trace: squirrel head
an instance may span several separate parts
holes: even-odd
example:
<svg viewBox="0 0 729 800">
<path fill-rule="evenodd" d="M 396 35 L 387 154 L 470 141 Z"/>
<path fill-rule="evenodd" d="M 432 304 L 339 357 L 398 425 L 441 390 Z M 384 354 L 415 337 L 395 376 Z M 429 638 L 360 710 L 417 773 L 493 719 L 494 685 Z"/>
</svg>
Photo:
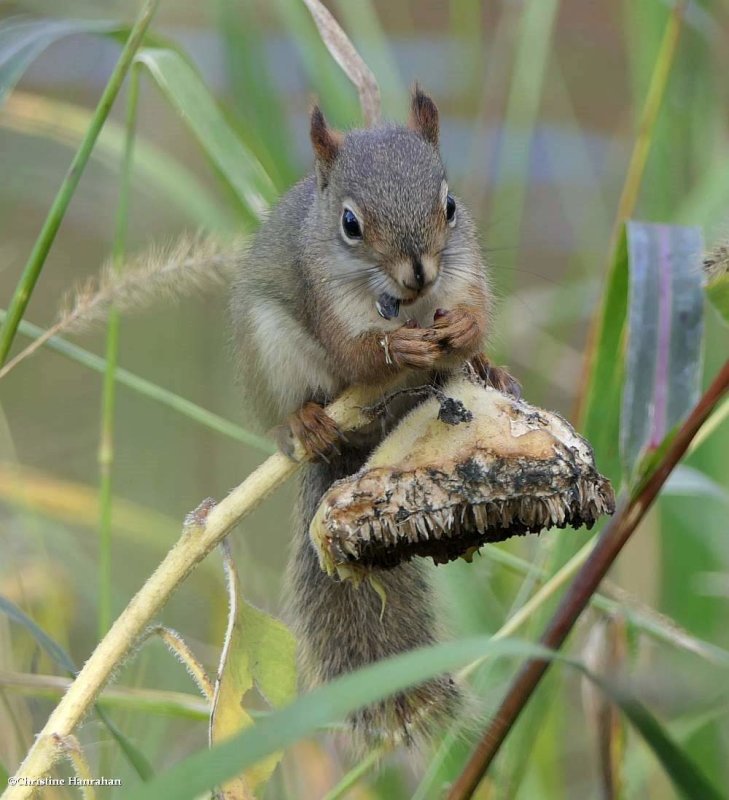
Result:
<svg viewBox="0 0 729 800">
<path fill-rule="evenodd" d="M 337 262 L 352 272 L 368 269 L 374 293 L 385 293 L 404 305 L 413 302 L 428 291 L 439 278 L 441 255 L 458 222 L 455 198 L 449 193 L 445 170 L 439 151 L 439 116 L 435 103 L 416 85 L 412 94 L 408 125 L 387 125 L 342 133 L 329 129 L 320 108 L 314 107 L 311 116 L 311 139 L 316 161 L 320 222 L 326 232 L 325 240 L 334 244 L 338 251 Z"/>
</svg>

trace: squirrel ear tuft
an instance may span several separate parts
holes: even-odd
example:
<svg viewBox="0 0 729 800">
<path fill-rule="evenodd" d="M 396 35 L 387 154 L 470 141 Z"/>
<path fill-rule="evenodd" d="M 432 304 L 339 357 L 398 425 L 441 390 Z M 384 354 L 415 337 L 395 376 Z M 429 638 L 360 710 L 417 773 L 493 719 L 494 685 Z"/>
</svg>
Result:
<svg viewBox="0 0 729 800">
<path fill-rule="evenodd" d="M 437 107 L 431 98 L 423 92 L 416 82 L 412 94 L 409 127 L 417 132 L 428 142 L 437 148 L 439 141 L 439 113 Z"/>
<path fill-rule="evenodd" d="M 310 121 L 310 136 L 316 160 L 316 169 L 322 188 L 326 185 L 331 168 L 339 152 L 342 138 L 340 133 L 329 128 L 319 106 L 315 105 L 312 110 Z"/>
</svg>

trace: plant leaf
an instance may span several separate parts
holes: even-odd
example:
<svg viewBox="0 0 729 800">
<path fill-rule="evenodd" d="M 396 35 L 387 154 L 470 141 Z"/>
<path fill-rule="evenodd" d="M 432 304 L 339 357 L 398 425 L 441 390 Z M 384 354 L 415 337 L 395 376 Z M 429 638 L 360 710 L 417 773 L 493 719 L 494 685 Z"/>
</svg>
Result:
<svg viewBox="0 0 729 800">
<path fill-rule="evenodd" d="M 526 657 L 557 660 L 569 664 L 599 683 L 645 738 L 676 785 L 684 793 L 694 787 L 694 793 L 685 796 L 717 800 L 720 796 L 700 771 L 668 736 L 655 718 L 636 700 L 594 676 L 580 663 L 537 645 L 517 640 L 480 636 L 436 645 L 402 654 L 341 677 L 301 697 L 297 701 L 211 749 L 194 754 L 169 771 L 130 794 L 131 800 L 156 800 L 160 797 L 174 797 L 178 800 L 189 800 L 259 761 L 267 755 L 293 743 L 323 726 L 340 721 L 354 710 L 445 672 L 452 671 L 484 657 Z"/>
<path fill-rule="evenodd" d="M 243 144 L 226 120 L 211 94 L 195 70 L 184 57 L 172 50 L 164 48 L 142 48 L 136 55 L 135 60 L 146 67 L 173 107 L 178 111 L 197 138 L 204 151 L 228 182 L 245 208 L 254 220 L 258 220 L 278 194 L 274 183 L 254 154 Z"/>
<path fill-rule="evenodd" d="M 77 671 L 75 664 L 66 651 L 38 626 L 35 622 L 10 600 L 0 595 L 0 610 L 12 620 L 26 629 L 45 652 L 63 669 L 74 676 Z"/>
<path fill-rule="evenodd" d="M 237 217 L 213 197 L 209 189 L 178 160 L 138 135 L 135 142 L 134 174 L 136 183 L 164 202 L 174 205 L 194 224 L 203 226 L 208 230 L 235 230 Z M 5 103 L 0 120 L 0 126 L 22 134 L 48 138 L 66 147 L 77 148 L 90 123 L 93 112 L 86 108 L 29 92 L 17 91 Z M 91 160 L 96 161 L 112 172 L 117 172 L 124 145 L 124 127 L 108 118 L 91 155 Z M 32 189 L 37 192 L 37 186 L 33 184 Z"/>
<path fill-rule="evenodd" d="M 236 130 L 261 160 L 268 172 L 280 187 L 288 187 L 296 181 L 300 174 L 291 145 L 293 137 L 286 111 L 286 96 L 278 91 L 273 70 L 280 70 L 280 64 L 267 58 L 267 38 L 260 35 L 259 10 L 253 5 L 232 0 L 215 0 L 217 15 L 217 31 L 223 51 L 228 100 L 236 115 Z"/>
<path fill-rule="evenodd" d="M 26 629 L 41 647 L 60 667 L 73 676 L 77 675 L 77 669 L 69 654 L 17 606 L 5 597 L 0 596 L 0 611 L 4 612 L 9 618 Z M 94 708 L 101 721 L 108 729 L 141 779 L 148 782 L 154 775 L 154 771 L 146 758 L 116 726 L 104 711 L 96 704 Z"/>
<path fill-rule="evenodd" d="M 637 464 L 646 454 L 655 450 L 692 407 L 698 398 L 701 362 L 701 347 L 703 331 L 703 298 L 701 260 L 703 245 L 700 229 L 635 222 L 629 222 L 627 228 L 630 284 L 629 299 L 628 349 L 622 407 L 620 442 L 623 465 L 627 475 L 633 475 Z"/>
<path fill-rule="evenodd" d="M 244 706 L 245 697 L 254 686 L 272 707 L 279 708 L 293 701 L 296 695 L 297 681 L 294 637 L 283 623 L 244 601 L 241 594 L 237 572 L 229 548 L 224 546 L 223 551 L 229 598 L 229 619 L 212 704 L 210 727 L 210 744 L 214 745 L 253 725 L 253 719 Z M 222 787 L 224 800 L 247 800 L 269 780 L 283 754 L 280 750 L 271 754 Z"/>
<path fill-rule="evenodd" d="M 488 637 L 478 637 L 448 643 L 407 653 L 344 676 L 301 697 L 295 702 L 276 712 L 209 750 L 196 753 L 150 783 L 130 794 L 131 800 L 156 800 L 160 797 L 173 797 L 177 800 L 190 799 L 241 772 L 277 750 L 281 750 L 322 727 L 342 720 L 355 709 L 377 701 L 410 685 L 420 683 L 438 674 L 459 668 L 486 655 L 498 656 L 549 657 L 550 651 L 535 645 L 513 640 L 493 640 Z"/>
<path fill-rule="evenodd" d="M 100 707 L 98 703 L 93 708 L 101 721 L 107 728 L 117 743 L 127 759 L 140 777 L 142 781 L 146 782 L 151 780 L 155 775 L 154 770 L 150 763 L 140 750 L 124 735 L 109 716 L 105 710 Z"/>
<path fill-rule="evenodd" d="M 73 34 L 84 33 L 105 33 L 122 29 L 119 24 L 100 20 L 82 20 L 34 19 L 18 16 L 10 19 L 0 26 L 0 106 L 28 68 L 39 55 L 52 44 L 60 39 Z"/>
<path fill-rule="evenodd" d="M 620 397 L 624 371 L 623 334 L 627 313 L 628 279 L 628 258 L 626 233 L 623 229 L 607 279 L 604 299 L 596 332 L 596 344 L 589 384 L 587 389 L 584 422 L 584 434 L 594 447 L 599 469 L 617 485 L 620 471 L 618 446 L 620 421 L 619 417 Z"/>
</svg>

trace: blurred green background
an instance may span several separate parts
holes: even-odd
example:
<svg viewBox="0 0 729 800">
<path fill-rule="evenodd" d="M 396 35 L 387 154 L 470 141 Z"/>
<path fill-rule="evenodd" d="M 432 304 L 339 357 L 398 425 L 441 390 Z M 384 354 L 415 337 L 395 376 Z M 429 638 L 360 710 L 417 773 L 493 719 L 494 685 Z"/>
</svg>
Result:
<svg viewBox="0 0 729 800">
<path fill-rule="evenodd" d="M 602 291 L 615 215 L 646 92 L 672 3 L 657 0 L 384 2 L 328 2 L 379 80 L 387 118 L 405 120 L 408 88 L 416 79 L 432 94 L 442 112 L 442 149 L 450 183 L 476 216 L 499 301 L 491 355 L 519 376 L 527 399 L 570 417 L 577 402 L 587 328 Z M 20 606 L 81 663 L 97 641 L 98 452 L 102 377 L 46 348 L 4 378 L 0 391 L 0 593 Z M 356 93 L 327 53 L 304 6 L 296 0 L 218 0 L 206 3 L 179 2 L 162 4 L 151 30 L 187 53 L 237 132 L 282 190 L 311 168 L 306 116 L 313 96 L 336 125 L 360 124 Z M 182 518 L 205 497 L 222 497 L 263 459 L 263 455 L 119 386 L 114 468 L 113 606 L 116 615 L 176 538 Z M 113 37 L 81 34 L 61 39 L 40 55 L 0 110 L 0 296 L 4 308 L 119 51 Z M 690 2 L 633 217 L 701 225 L 709 243 L 722 235 L 729 219 L 729 2 Z M 729 649 L 729 427 L 725 424 L 691 456 L 690 464 L 707 478 L 697 486 L 679 475 L 619 561 L 610 578 L 632 595 L 628 607 L 643 602 L 707 642 Z M 142 74 L 128 241 L 130 253 L 173 240 L 185 231 L 253 229 L 254 222 L 159 88 Z M 244 426 L 248 424 L 236 388 L 224 291 L 157 304 L 122 320 L 119 365 Z M 593 728 L 575 673 L 555 668 L 506 745 L 483 798 L 602 798 Z M 658 643 L 628 621 L 617 669 L 721 788 L 729 785 L 726 669 L 676 644 Z M 124 114 L 124 90 L 79 185 L 25 317 L 43 327 L 52 324 L 64 293 L 96 273 L 110 254 L 118 199 Z M 487 551 L 471 565 L 457 563 L 435 570 L 451 635 L 493 632 L 530 596 L 538 580 L 496 564 Z M 54 703 L 22 684 L 21 673 L 61 674 L 24 631 L 0 615 L 0 764 L 11 773 Z M 254 604 L 278 614 L 293 490 L 289 485 L 240 525 L 233 538 L 244 593 Z M 214 673 L 227 608 L 219 556 L 214 553 L 177 593 L 163 613 Z M 346 796 L 354 798 L 436 797 L 470 750 L 468 731 L 433 758 L 393 757 Z M 159 770 L 205 743 L 206 723 L 167 709 L 139 710 L 126 700 L 111 715 Z M 287 754 L 265 797 L 320 798 L 354 762 L 324 738 L 301 743 Z M 121 671 L 121 685 L 195 693 L 184 668 L 153 642 Z M 655 759 L 629 731 L 620 760 L 625 798 L 669 798 L 674 794 Z M 136 3 L 0 2 L 2 19 L 18 14 L 131 21 Z M 557 532 L 501 546 L 552 572 L 583 533 Z M 88 755 L 108 774 L 135 780 L 107 730 L 90 717 L 79 733 Z M 496 707 L 514 666 L 482 669 L 475 684 L 481 724 Z M 706 320 L 705 384 L 727 356 L 729 337 L 712 311 Z M 598 617 L 589 612 L 568 647 L 579 655 Z M 73 339 L 92 352 L 104 354 L 102 326 Z M 546 607 L 521 633 L 536 638 Z"/>
</svg>

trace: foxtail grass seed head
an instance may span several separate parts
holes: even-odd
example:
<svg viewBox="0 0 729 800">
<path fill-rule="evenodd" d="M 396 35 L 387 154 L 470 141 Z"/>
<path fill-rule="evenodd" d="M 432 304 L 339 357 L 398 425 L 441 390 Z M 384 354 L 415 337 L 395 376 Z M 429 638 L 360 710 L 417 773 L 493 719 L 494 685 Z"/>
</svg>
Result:
<svg viewBox="0 0 729 800">
<path fill-rule="evenodd" d="M 372 567 L 389 568 L 417 556 L 431 557 L 437 565 L 463 556 L 468 561 L 483 544 L 555 527 L 591 527 L 600 515 L 614 513 L 614 493 L 608 480 L 597 472 L 591 447 L 562 417 L 507 396 L 466 375 L 453 379 L 440 393 L 416 407 L 372 454 L 360 472 L 334 483 L 324 496 L 309 530 L 323 569 L 347 579 Z"/>
<path fill-rule="evenodd" d="M 729 241 L 721 241 L 715 245 L 711 251 L 704 256 L 703 263 L 704 270 L 707 280 L 711 281 L 721 276 L 729 273 Z"/>
</svg>

